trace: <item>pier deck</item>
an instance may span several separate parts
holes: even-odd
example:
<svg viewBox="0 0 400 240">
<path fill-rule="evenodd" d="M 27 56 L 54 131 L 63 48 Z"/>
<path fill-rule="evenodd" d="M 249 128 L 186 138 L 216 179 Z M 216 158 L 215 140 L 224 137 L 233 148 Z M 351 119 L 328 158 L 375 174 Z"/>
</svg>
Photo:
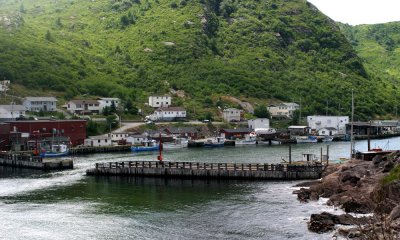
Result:
<svg viewBox="0 0 400 240">
<path fill-rule="evenodd" d="M 142 176 L 160 177 L 181 178 L 195 178 L 218 179 L 238 179 L 261 180 L 292 180 L 315 179 L 320 178 L 324 169 L 324 165 L 305 165 L 283 164 L 259 164 L 253 163 L 249 164 L 227 163 L 211 163 L 189 162 L 170 162 L 148 161 L 125 161 L 120 162 L 96 163 L 95 168 L 86 170 L 87 175 Z"/>
<path fill-rule="evenodd" d="M 28 168 L 44 170 L 56 170 L 69 169 L 73 169 L 73 159 L 61 159 L 49 158 L 44 159 L 39 156 L 34 156 L 30 155 L 18 154 L 2 153 L 0 156 L 0 165 L 13 167 L 20 168 Z"/>
</svg>

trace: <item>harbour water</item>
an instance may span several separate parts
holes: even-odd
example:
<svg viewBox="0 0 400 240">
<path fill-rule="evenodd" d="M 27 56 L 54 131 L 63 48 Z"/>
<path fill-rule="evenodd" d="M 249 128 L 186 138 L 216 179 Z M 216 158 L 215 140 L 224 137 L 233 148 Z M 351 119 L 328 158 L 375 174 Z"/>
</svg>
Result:
<svg viewBox="0 0 400 240">
<path fill-rule="evenodd" d="M 85 170 L 98 162 L 129 160 L 155 160 L 157 154 L 112 153 L 83 156 L 75 158 L 73 170 L 46 173 L 41 171 L 0 167 L 0 239 L 331 239 L 333 233 L 319 235 L 307 231 L 307 222 L 311 214 L 323 211 L 340 212 L 324 204 L 324 200 L 305 204 L 297 201 L 296 196 L 292 194 L 294 182 L 209 181 L 199 180 L 164 179 L 117 177 L 85 177 Z M 164 153 L 164 160 L 185 161 L 280 163 L 282 158 L 288 159 L 288 146 L 248 146 L 211 149 L 180 149 Z M 314 153 L 319 156 L 321 147 L 326 151 L 326 144 L 299 144 L 292 147 L 292 159 L 299 159 L 302 153 Z M 348 142 L 330 143 L 330 160 L 349 156 L 350 146 Z M 389 149 L 400 149 L 400 138 L 372 141 L 372 147 L 383 147 L 389 143 Z M 367 145 L 366 141 L 356 142 L 356 150 L 366 150 Z"/>
</svg>

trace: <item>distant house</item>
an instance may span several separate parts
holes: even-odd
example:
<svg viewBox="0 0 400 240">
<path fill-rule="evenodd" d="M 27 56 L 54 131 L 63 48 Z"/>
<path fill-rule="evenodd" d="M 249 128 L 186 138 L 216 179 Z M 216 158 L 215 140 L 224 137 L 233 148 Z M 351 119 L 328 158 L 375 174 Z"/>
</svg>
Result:
<svg viewBox="0 0 400 240">
<path fill-rule="evenodd" d="M 54 97 L 25 97 L 23 102 L 23 106 L 25 107 L 27 111 L 39 111 L 52 112 L 56 111 L 57 107 L 57 99 Z"/>
<path fill-rule="evenodd" d="M 169 121 L 184 120 L 186 117 L 186 111 L 184 108 L 180 107 L 159 107 L 150 117 L 150 119 L 154 121 Z"/>
<path fill-rule="evenodd" d="M 330 127 L 325 127 L 327 128 L 322 128 L 318 130 L 318 135 L 323 136 L 332 136 L 338 134 L 338 130 L 336 128 Z"/>
<path fill-rule="evenodd" d="M 67 109 L 70 113 L 83 114 L 100 113 L 102 109 L 100 107 L 98 100 L 72 100 L 67 103 Z"/>
<path fill-rule="evenodd" d="M 10 80 L 4 80 L 0 81 L 0 92 L 5 92 L 9 90 Z"/>
<path fill-rule="evenodd" d="M 300 108 L 299 104 L 295 103 L 282 103 L 278 104 L 270 105 L 268 108 L 269 113 L 270 112 L 272 118 L 287 118 L 291 119 L 293 116 L 294 111 Z"/>
<path fill-rule="evenodd" d="M 289 125 L 288 130 L 291 136 L 304 135 L 311 133 L 311 128 L 307 126 L 290 126 Z"/>
<path fill-rule="evenodd" d="M 143 141 L 147 140 L 148 136 L 144 135 L 130 135 L 130 136 L 126 138 L 126 143 L 129 144 L 134 145 L 138 145 L 142 144 Z"/>
<path fill-rule="evenodd" d="M 198 137 L 198 132 L 196 128 L 192 127 L 169 127 L 164 130 L 165 133 L 179 137 L 184 137 L 192 139 L 197 139 Z"/>
<path fill-rule="evenodd" d="M 317 131 L 318 131 L 323 128 L 334 128 L 336 129 L 338 134 L 345 134 L 346 132 L 346 126 L 349 122 L 349 117 L 347 116 L 308 116 L 307 119 L 308 125 L 312 130 Z"/>
<path fill-rule="evenodd" d="M 221 136 L 226 138 L 227 139 L 244 138 L 244 137 L 252 132 L 252 130 L 248 128 L 238 128 L 236 129 L 221 129 L 220 132 Z"/>
<path fill-rule="evenodd" d="M 150 96 L 148 105 L 154 108 L 164 107 L 168 107 L 172 104 L 172 100 L 171 96 Z"/>
<path fill-rule="evenodd" d="M 100 112 L 102 112 L 105 107 L 111 107 L 114 103 L 114 105 L 117 109 L 118 107 L 120 103 L 120 102 L 119 98 L 98 98 L 97 100 L 99 104 Z"/>
<path fill-rule="evenodd" d="M 232 108 L 227 108 L 229 109 L 224 109 L 222 115 L 223 119 L 228 122 L 237 122 L 241 120 L 241 115 L 242 111 L 238 109 Z"/>
<path fill-rule="evenodd" d="M 270 122 L 268 118 L 256 118 L 258 119 L 254 119 L 248 120 L 248 127 L 253 130 L 258 129 L 268 129 L 270 126 Z"/>
<path fill-rule="evenodd" d="M 123 140 L 126 140 L 131 134 L 132 133 L 128 133 L 124 132 L 125 133 L 113 133 L 109 134 L 111 138 L 112 141 L 115 142 Z"/>
<path fill-rule="evenodd" d="M 26 115 L 26 110 L 24 106 L 22 105 L 15 105 L 11 104 L 13 105 L 0 105 L 0 120 L 4 121 L 11 120 L 15 120 L 16 118 L 25 117 Z"/>
<path fill-rule="evenodd" d="M 84 145 L 87 146 L 95 147 L 104 146 L 112 146 L 112 142 L 110 137 L 106 136 L 93 136 L 84 140 Z"/>
</svg>

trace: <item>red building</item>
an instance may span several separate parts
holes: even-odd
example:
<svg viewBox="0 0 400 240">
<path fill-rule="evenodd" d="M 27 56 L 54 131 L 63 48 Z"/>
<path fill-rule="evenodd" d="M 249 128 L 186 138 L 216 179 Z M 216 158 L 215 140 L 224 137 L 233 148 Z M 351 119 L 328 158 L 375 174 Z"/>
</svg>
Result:
<svg viewBox="0 0 400 240">
<path fill-rule="evenodd" d="M 9 144 L 10 130 L 10 125 L 6 123 L 0 123 L 0 150 L 6 149 Z"/>
<path fill-rule="evenodd" d="M 60 136 L 69 137 L 72 145 L 73 146 L 84 144 L 84 140 L 86 137 L 86 120 L 30 120 L 26 121 L 10 121 L 0 125 L 0 134 L 7 131 L 8 126 L 8 139 L 10 139 L 11 134 L 16 132 L 21 133 L 28 133 L 30 139 L 34 139 L 38 136 L 41 138 L 51 137 L 55 135 Z"/>
<path fill-rule="evenodd" d="M 221 129 L 220 132 L 222 134 L 224 134 L 226 139 L 233 139 L 240 138 L 244 138 L 246 134 L 250 134 L 252 131 L 251 129 L 247 128 L 240 128 L 236 129 Z"/>
</svg>

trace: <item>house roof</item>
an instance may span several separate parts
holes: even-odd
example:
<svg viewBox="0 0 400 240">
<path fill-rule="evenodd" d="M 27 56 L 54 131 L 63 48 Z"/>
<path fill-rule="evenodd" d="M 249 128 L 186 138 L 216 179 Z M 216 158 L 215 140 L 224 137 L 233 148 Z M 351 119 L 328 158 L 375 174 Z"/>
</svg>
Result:
<svg viewBox="0 0 400 240">
<path fill-rule="evenodd" d="M 223 131 L 227 133 L 248 133 L 252 132 L 252 130 L 248 128 L 238 128 L 236 129 L 221 129 L 221 131 Z"/>
<path fill-rule="evenodd" d="M 120 99 L 118 98 L 105 98 L 101 97 L 103 98 L 97 98 L 97 100 L 106 100 L 113 101 L 117 101 Z"/>
<path fill-rule="evenodd" d="M 50 102 L 54 102 L 59 101 L 54 97 L 25 97 L 24 99 L 28 101 L 39 101 Z"/>
<path fill-rule="evenodd" d="M 198 132 L 196 128 L 192 127 L 172 127 L 164 129 L 167 130 L 171 133 L 173 134 L 188 133 L 196 133 Z"/>
<path fill-rule="evenodd" d="M 98 100 L 71 100 L 70 102 L 77 104 L 86 104 L 84 103 L 89 104 L 99 104 Z"/>
<path fill-rule="evenodd" d="M 326 127 L 319 129 L 320 130 L 324 129 L 332 131 L 336 131 L 337 129 L 333 127 Z"/>
<path fill-rule="evenodd" d="M 147 138 L 147 136 L 142 134 L 141 135 L 139 134 L 134 134 L 136 135 L 131 135 L 128 137 L 137 138 Z"/>
<path fill-rule="evenodd" d="M 308 126 L 289 126 L 288 129 L 301 129 L 310 128 Z"/>
<path fill-rule="evenodd" d="M 26 111 L 26 108 L 22 105 L 0 105 L 0 108 L 4 109 L 8 111 Z"/>
<path fill-rule="evenodd" d="M 111 138 L 107 136 L 103 136 L 99 135 L 101 136 L 90 136 L 89 139 L 94 140 L 111 140 Z"/>
<path fill-rule="evenodd" d="M 223 110 L 224 112 L 227 111 L 241 111 L 239 109 L 233 108 L 228 108 Z"/>
<path fill-rule="evenodd" d="M 180 107 L 161 107 L 156 110 L 157 111 L 161 111 L 159 112 L 164 111 L 173 111 L 171 112 L 176 111 L 186 111 L 184 108 Z"/>
</svg>

